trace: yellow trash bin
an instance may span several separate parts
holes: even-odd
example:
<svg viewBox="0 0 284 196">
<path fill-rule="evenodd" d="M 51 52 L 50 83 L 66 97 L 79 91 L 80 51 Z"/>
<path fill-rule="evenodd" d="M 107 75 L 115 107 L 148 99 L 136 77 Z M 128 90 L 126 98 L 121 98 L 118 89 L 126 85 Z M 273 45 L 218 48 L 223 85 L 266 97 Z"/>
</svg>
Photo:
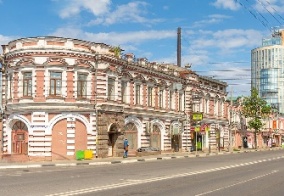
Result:
<svg viewBox="0 0 284 196">
<path fill-rule="evenodd" d="M 93 151 L 91 150 L 85 150 L 84 153 L 84 159 L 92 159 L 93 157 Z"/>
</svg>

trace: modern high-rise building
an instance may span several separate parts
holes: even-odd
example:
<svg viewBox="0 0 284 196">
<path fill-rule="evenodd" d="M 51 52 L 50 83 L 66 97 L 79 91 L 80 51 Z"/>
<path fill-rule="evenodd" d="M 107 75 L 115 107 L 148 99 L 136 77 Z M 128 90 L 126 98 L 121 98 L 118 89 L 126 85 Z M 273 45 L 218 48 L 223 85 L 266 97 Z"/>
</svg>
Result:
<svg viewBox="0 0 284 196">
<path fill-rule="evenodd" d="M 270 38 L 266 38 L 262 40 L 262 46 L 254 49 L 251 52 L 251 86 L 259 90 L 259 96 L 265 100 L 280 113 L 284 113 L 284 29 L 274 28 L 272 34 Z"/>
</svg>

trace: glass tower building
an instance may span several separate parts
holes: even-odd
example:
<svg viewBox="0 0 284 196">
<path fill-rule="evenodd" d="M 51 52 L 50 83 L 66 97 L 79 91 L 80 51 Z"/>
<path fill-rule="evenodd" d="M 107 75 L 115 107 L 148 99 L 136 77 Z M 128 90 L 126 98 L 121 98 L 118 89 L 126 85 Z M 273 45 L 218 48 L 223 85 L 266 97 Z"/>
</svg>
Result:
<svg viewBox="0 0 284 196">
<path fill-rule="evenodd" d="M 272 106 L 277 109 L 279 113 L 284 113 L 284 55 L 284 29 L 274 29 L 271 37 L 262 40 L 262 46 L 254 49 L 251 52 L 251 83 L 252 87 L 258 89 L 259 96 L 268 102 Z"/>
</svg>

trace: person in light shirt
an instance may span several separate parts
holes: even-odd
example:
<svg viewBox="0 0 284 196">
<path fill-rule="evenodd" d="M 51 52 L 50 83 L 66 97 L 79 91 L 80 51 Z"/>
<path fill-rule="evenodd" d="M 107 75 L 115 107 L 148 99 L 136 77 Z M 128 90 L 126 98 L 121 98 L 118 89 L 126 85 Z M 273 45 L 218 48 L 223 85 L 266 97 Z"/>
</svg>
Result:
<svg viewBox="0 0 284 196">
<path fill-rule="evenodd" d="M 128 156 L 128 146 L 129 146 L 127 138 L 125 138 L 124 143 L 124 156 L 122 157 L 127 158 Z"/>
</svg>

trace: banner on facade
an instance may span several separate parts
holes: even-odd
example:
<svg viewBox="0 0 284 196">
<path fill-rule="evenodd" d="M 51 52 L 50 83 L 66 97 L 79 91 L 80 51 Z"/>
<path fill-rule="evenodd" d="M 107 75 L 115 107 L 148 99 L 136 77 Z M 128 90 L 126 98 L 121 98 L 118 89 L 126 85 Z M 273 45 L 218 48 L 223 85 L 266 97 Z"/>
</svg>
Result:
<svg viewBox="0 0 284 196">
<path fill-rule="evenodd" d="M 273 129 L 277 129 L 277 121 L 275 120 L 273 120 Z"/>
<path fill-rule="evenodd" d="M 195 132 L 197 132 L 201 131 L 201 127 L 200 126 L 196 126 L 195 128 Z"/>
<path fill-rule="evenodd" d="M 211 129 L 210 128 L 207 124 L 205 127 L 205 131 L 207 132 Z"/>
</svg>

